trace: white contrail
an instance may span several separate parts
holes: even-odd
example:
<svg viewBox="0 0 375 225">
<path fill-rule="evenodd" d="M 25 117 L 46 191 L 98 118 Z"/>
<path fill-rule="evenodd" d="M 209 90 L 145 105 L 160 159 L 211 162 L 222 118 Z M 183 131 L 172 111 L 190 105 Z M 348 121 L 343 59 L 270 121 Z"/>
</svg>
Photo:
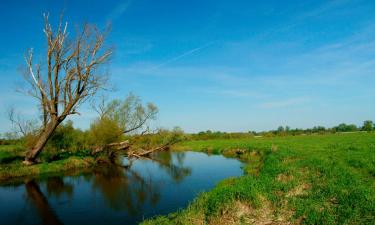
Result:
<svg viewBox="0 0 375 225">
<path fill-rule="evenodd" d="M 159 64 L 153 67 L 148 70 L 149 71 L 155 70 L 161 67 L 176 61 L 182 58 L 192 54 L 196 52 L 206 48 L 212 45 L 215 42 L 210 42 L 202 46 L 195 48 L 183 53 L 183 54 L 177 56 L 167 60 L 166 61 Z"/>
<path fill-rule="evenodd" d="M 108 22 L 112 22 L 116 20 L 124 14 L 129 7 L 132 1 L 131 0 L 127 0 L 122 2 L 118 5 L 111 11 L 107 17 L 106 21 Z"/>
</svg>

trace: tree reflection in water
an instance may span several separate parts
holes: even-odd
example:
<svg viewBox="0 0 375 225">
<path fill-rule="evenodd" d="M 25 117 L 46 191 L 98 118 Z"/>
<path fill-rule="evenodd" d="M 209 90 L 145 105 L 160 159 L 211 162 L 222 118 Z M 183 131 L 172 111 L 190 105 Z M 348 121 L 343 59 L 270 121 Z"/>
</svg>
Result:
<svg viewBox="0 0 375 225">
<path fill-rule="evenodd" d="M 26 181 L 25 185 L 27 196 L 28 198 L 32 204 L 36 209 L 42 221 L 42 224 L 49 225 L 59 225 L 63 224 L 59 219 L 50 205 L 47 199 L 41 191 L 38 184 L 34 181 L 36 180 Z"/>
<path fill-rule="evenodd" d="M 73 193 L 73 184 L 65 183 L 62 177 L 50 177 L 46 182 L 46 188 L 48 195 L 49 196 L 53 196 L 58 198 L 64 194 L 68 195 L 69 198 L 71 198 Z"/>
<path fill-rule="evenodd" d="M 160 188 L 157 182 L 154 182 L 154 178 L 150 176 L 146 177 L 135 170 L 132 165 L 128 166 L 109 165 L 94 171 L 93 176 L 93 181 L 92 181 L 94 189 L 100 190 L 106 201 L 112 209 L 121 211 L 122 210 L 126 210 L 129 214 L 134 215 L 142 212 L 142 206 L 148 202 L 154 207 L 159 201 L 160 197 Z M 191 173 L 191 168 L 183 167 L 184 153 L 173 154 L 176 155 L 176 160 L 173 160 L 172 154 L 168 152 L 154 154 L 152 157 L 143 160 L 150 160 L 155 163 L 171 177 L 174 181 L 179 182 Z"/>
<path fill-rule="evenodd" d="M 154 176 L 142 174 L 131 166 L 124 167 L 123 165 L 108 164 L 97 168 L 93 171 L 84 175 L 84 179 L 91 182 L 93 190 L 99 190 L 105 201 L 111 209 L 118 211 L 126 211 L 131 215 L 142 213 L 142 207 L 146 204 L 154 206 L 160 201 L 160 183 L 156 181 Z M 174 153 L 164 152 L 152 155 L 150 158 L 140 160 L 140 163 L 147 163 L 149 160 L 168 175 L 174 182 L 181 182 L 187 176 L 191 174 L 191 168 L 187 167 L 183 165 L 185 153 Z M 28 198 L 37 211 L 43 223 L 53 225 L 62 223 L 59 219 L 35 180 L 25 182 L 26 193 Z M 48 197 L 60 198 L 64 193 L 69 199 L 73 199 L 74 182 L 68 183 L 64 181 L 63 177 L 52 177 L 45 181 L 46 190 Z"/>
<path fill-rule="evenodd" d="M 166 171 L 171 178 L 177 183 L 182 181 L 185 177 L 190 175 L 191 173 L 191 168 L 187 167 L 184 167 L 183 164 L 185 157 L 185 153 L 183 152 L 177 152 L 172 155 L 170 152 L 162 152 L 164 153 L 154 154 L 151 159 L 151 160 L 157 163 L 160 168 Z M 177 160 L 174 160 L 173 156 L 175 156 Z"/>
</svg>

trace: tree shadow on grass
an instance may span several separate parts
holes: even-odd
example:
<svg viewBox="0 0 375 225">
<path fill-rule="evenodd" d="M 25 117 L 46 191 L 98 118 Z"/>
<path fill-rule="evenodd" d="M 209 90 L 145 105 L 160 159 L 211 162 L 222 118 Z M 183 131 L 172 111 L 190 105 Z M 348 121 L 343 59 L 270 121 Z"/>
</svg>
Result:
<svg viewBox="0 0 375 225">
<path fill-rule="evenodd" d="M 24 159 L 24 157 L 19 155 L 9 155 L 11 156 L 7 156 L 0 158 L 0 164 L 8 164 L 13 163 L 17 161 L 23 161 Z"/>
</svg>

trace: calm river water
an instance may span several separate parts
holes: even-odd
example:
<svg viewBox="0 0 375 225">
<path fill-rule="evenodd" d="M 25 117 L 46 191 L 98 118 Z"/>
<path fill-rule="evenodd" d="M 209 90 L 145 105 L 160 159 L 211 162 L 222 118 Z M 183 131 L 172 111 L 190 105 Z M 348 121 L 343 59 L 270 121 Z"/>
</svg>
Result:
<svg viewBox="0 0 375 225">
<path fill-rule="evenodd" d="M 201 192 L 213 188 L 219 181 L 229 177 L 242 175 L 241 162 L 216 155 L 207 155 L 203 153 L 189 152 L 162 152 L 154 155 L 153 160 L 135 160 L 131 167 L 126 169 L 118 166 L 104 166 L 86 173 L 73 174 L 50 177 L 43 179 L 26 179 L 13 185 L 0 186 L 0 224 L 4 225 L 29 224 L 46 224 L 50 225 L 59 224 L 136 224 L 146 218 L 161 214 L 166 214 L 187 206 L 189 202 Z M 124 159 L 123 164 L 127 166 L 128 162 Z"/>
</svg>

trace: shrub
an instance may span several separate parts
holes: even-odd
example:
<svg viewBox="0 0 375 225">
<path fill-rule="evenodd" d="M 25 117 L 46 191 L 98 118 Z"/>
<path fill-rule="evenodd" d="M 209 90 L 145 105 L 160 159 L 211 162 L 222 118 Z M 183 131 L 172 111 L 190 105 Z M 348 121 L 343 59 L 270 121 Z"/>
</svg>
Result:
<svg viewBox="0 0 375 225">
<path fill-rule="evenodd" d="M 89 133 L 90 142 L 94 145 L 101 146 L 115 142 L 119 141 L 122 135 L 123 131 L 118 125 L 118 123 L 114 120 L 110 119 L 106 117 L 104 117 L 94 121 L 91 125 Z"/>
</svg>

